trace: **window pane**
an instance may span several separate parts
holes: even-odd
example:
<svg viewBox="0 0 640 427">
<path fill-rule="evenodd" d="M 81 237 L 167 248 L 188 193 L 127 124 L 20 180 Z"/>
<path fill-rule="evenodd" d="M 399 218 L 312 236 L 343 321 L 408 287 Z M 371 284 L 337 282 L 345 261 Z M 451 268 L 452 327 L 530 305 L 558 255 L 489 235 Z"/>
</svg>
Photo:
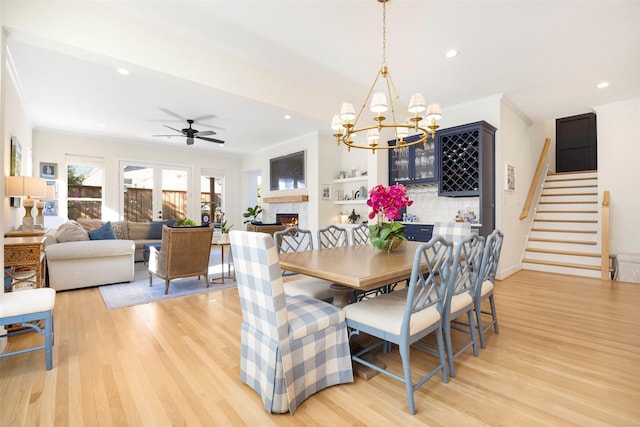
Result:
<svg viewBox="0 0 640 427">
<path fill-rule="evenodd" d="M 68 193 L 67 204 L 68 211 L 67 216 L 70 219 L 86 218 L 93 219 L 102 219 L 102 203 L 104 176 L 104 170 L 100 167 L 77 164 L 70 164 L 67 168 Z"/>
</svg>

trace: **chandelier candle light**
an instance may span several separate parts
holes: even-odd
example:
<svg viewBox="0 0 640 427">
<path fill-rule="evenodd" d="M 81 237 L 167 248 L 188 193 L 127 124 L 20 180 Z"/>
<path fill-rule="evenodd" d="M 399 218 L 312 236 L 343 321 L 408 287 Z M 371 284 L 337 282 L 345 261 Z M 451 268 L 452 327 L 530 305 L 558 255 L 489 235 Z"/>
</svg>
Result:
<svg viewBox="0 0 640 427">
<path fill-rule="evenodd" d="M 437 122 L 442 116 L 441 107 L 435 103 L 427 106 L 424 96 L 420 93 L 411 94 L 407 110 L 403 107 L 387 66 L 386 59 L 386 3 L 390 0 L 376 0 L 383 4 L 382 53 L 382 65 L 357 115 L 353 103 L 344 101 L 339 114 L 334 114 L 331 126 L 334 131 L 338 145 L 344 144 L 349 148 L 370 149 L 374 154 L 377 149 L 403 148 L 421 143 L 426 146 L 428 138 L 434 139 L 436 130 L 439 126 Z M 370 110 L 374 115 L 373 120 L 375 124 L 368 126 L 362 126 L 358 124 L 364 110 L 371 98 Z M 367 144 L 353 142 L 357 133 L 366 133 Z M 394 145 L 378 145 L 379 138 L 394 139 L 398 142 Z M 404 115 L 406 110 L 409 116 L 405 122 L 399 122 L 396 118 L 396 113 Z M 384 91 L 376 91 L 376 87 L 381 76 L 384 81 Z M 404 140 L 411 134 L 418 134 L 419 138 L 408 143 Z M 390 111 L 392 123 L 385 123 L 386 118 L 383 114 Z M 386 138 L 383 133 L 385 129 L 389 131 Z M 420 123 L 424 118 L 426 125 Z"/>
<path fill-rule="evenodd" d="M 376 224 L 369 226 L 370 235 L 369 237 L 373 246 L 382 251 L 389 252 L 396 248 L 402 241 L 406 240 L 404 225 L 394 221 L 401 218 L 400 210 L 413 204 L 413 201 L 408 198 L 405 185 L 400 184 L 396 184 L 387 188 L 381 185 L 377 185 L 369 191 L 369 198 L 366 203 L 372 209 L 368 216 L 370 220 L 376 218 Z M 385 218 L 390 222 L 384 222 Z"/>
</svg>

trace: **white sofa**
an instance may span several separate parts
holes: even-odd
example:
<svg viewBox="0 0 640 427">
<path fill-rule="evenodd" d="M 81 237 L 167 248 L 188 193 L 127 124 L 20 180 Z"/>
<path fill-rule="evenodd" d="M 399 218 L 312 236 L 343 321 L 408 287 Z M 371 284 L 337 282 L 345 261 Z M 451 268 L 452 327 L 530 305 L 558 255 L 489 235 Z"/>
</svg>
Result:
<svg viewBox="0 0 640 427">
<path fill-rule="evenodd" d="M 134 276 L 135 243 L 131 240 L 99 240 L 77 241 L 47 244 L 45 249 L 47 262 L 49 286 L 57 290 L 64 290 L 131 281 Z"/>
</svg>

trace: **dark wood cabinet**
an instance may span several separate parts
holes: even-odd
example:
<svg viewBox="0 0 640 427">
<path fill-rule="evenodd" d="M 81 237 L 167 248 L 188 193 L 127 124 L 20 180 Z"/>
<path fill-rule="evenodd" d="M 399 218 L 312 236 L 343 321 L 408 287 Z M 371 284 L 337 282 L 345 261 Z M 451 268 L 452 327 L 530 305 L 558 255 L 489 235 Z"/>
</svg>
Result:
<svg viewBox="0 0 640 427">
<path fill-rule="evenodd" d="M 423 144 L 418 144 L 408 147 L 404 150 L 396 149 L 390 150 L 389 157 L 389 185 L 400 183 L 405 185 L 418 184 L 437 181 L 437 160 L 434 140 L 428 139 L 426 146 Z M 420 137 L 417 135 L 406 138 L 407 143 L 415 141 Z M 396 140 L 389 141 L 389 145 L 396 145 Z"/>
<path fill-rule="evenodd" d="M 439 196 L 452 197 L 467 197 L 478 196 L 480 205 L 479 220 L 482 225 L 481 233 L 484 237 L 493 231 L 495 224 L 495 137 L 496 128 L 484 121 L 438 130 L 436 146 L 440 160 L 439 165 L 439 179 L 438 192 Z"/>
<path fill-rule="evenodd" d="M 413 241 L 428 242 L 432 237 L 433 229 L 433 225 L 413 224 L 405 224 L 405 235 L 408 241 Z"/>
</svg>

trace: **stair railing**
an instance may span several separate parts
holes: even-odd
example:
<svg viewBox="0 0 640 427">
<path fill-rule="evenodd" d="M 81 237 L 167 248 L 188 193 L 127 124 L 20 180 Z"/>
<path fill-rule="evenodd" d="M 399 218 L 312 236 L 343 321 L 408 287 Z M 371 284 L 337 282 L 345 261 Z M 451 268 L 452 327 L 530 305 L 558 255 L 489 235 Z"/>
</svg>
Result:
<svg viewBox="0 0 640 427">
<path fill-rule="evenodd" d="M 521 220 L 525 219 L 528 217 L 531 206 L 536 189 L 542 173 L 551 141 L 550 138 L 546 138 L 545 142 L 538 164 L 536 171 L 532 180 L 528 196 L 524 207 L 522 213 L 519 218 Z"/>
<path fill-rule="evenodd" d="M 601 207 L 601 234 L 600 232 L 601 240 L 601 280 L 611 280 L 610 274 L 610 230 L 609 223 L 610 219 L 609 204 L 610 194 L 608 190 L 605 190 L 603 194 L 603 199 Z"/>
</svg>

